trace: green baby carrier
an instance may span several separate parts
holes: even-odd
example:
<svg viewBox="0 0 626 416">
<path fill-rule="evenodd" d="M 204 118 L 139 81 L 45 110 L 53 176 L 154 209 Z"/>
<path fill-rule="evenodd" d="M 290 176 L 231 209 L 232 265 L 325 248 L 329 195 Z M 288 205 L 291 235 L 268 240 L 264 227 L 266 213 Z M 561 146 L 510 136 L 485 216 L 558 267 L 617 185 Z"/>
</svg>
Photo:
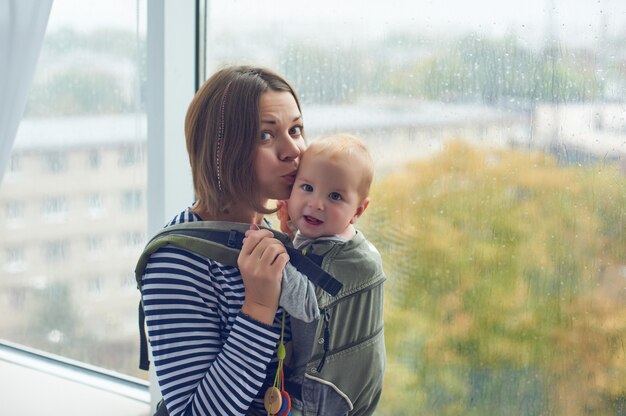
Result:
<svg viewBox="0 0 626 416">
<path fill-rule="evenodd" d="M 137 263 L 135 274 L 138 289 L 141 290 L 142 278 L 151 254 L 163 246 L 172 245 L 230 266 L 237 266 L 237 261 L 245 233 L 249 228 L 250 224 L 220 221 L 197 221 L 168 226 L 157 233 L 147 244 Z M 306 256 L 294 248 L 288 236 L 267 227 L 260 227 L 270 230 L 276 238 L 285 244 L 292 265 L 303 274 L 315 285 L 323 317 L 309 325 L 317 326 L 317 333 L 323 333 L 329 329 L 329 315 L 346 303 L 344 284 L 323 269 L 318 256 L 310 255 Z M 149 366 L 148 351 L 148 342 L 145 330 L 145 316 L 141 300 L 139 306 L 139 323 L 140 349 L 139 368 L 147 370 Z M 329 344 L 321 346 L 325 356 L 334 357 L 334 351 L 328 350 Z M 161 400 L 156 415 L 167 415 L 167 411 Z M 344 414 L 335 412 L 329 401 L 330 408 L 326 406 L 321 414 Z M 361 384 L 363 379 L 349 378 L 349 384 Z M 347 391 L 360 391 L 360 387 L 352 388 L 348 386 Z M 362 290 L 376 290 L 377 284 Z M 352 340 L 359 339 L 360 334 L 353 334 Z M 300 386 L 297 386 L 296 396 L 300 396 Z M 362 334 L 364 338 L 369 338 L 371 334 Z M 319 357 L 313 357 L 313 361 L 319 362 Z M 323 366 L 329 368 L 336 364 L 327 365 Z M 337 297 L 337 304 L 331 301 Z M 341 322 L 333 322 L 334 327 Z"/>
</svg>

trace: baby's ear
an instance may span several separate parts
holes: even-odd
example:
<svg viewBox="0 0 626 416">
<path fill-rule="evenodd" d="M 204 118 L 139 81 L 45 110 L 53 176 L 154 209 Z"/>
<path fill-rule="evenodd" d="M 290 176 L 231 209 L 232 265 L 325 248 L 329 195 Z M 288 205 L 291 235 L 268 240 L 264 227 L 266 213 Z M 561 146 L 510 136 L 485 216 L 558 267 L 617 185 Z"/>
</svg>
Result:
<svg viewBox="0 0 626 416">
<path fill-rule="evenodd" d="M 357 208 L 354 215 L 349 223 L 354 224 L 357 220 L 364 212 L 367 208 L 369 204 L 370 200 L 367 196 L 360 204 Z"/>
</svg>

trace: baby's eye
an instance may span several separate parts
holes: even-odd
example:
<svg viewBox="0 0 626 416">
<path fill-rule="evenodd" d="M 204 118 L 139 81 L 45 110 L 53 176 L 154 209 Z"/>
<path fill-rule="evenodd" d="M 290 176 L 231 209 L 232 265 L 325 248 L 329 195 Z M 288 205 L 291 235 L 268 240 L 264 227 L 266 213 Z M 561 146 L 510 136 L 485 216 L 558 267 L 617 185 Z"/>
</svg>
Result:
<svg viewBox="0 0 626 416">
<path fill-rule="evenodd" d="M 302 134 L 302 132 L 303 126 L 298 125 L 293 127 L 289 130 L 289 134 L 293 136 L 301 136 Z"/>
<path fill-rule="evenodd" d="M 313 187 L 309 184 L 303 184 L 302 186 L 301 184 L 301 189 L 305 191 L 306 192 L 311 192 L 313 191 Z"/>
<path fill-rule="evenodd" d="M 266 131 L 263 132 L 262 131 L 260 137 L 261 141 L 265 141 L 269 140 L 273 137 L 271 133 Z"/>
<path fill-rule="evenodd" d="M 341 194 L 337 192 L 333 192 L 329 194 L 329 198 L 332 200 L 338 201 L 343 199 Z"/>
</svg>

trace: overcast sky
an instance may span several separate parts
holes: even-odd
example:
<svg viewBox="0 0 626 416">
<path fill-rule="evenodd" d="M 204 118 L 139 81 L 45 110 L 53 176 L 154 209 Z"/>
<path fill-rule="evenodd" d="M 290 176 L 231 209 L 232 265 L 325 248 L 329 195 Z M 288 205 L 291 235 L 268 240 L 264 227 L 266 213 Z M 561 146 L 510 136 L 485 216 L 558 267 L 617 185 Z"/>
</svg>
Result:
<svg viewBox="0 0 626 416">
<path fill-rule="evenodd" d="M 475 31 L 492 35 L 497 35 L 512 31 L 523 39 L 531 40 L 546 33 L 551 15 L 560 37 L 569 39 L 575 43 L 590 43 L 596 40 L 603 25 L 610 34 L 626 33 L 626 0 L 461 0 L 386 0 L 382 1 L 344 0 L 209 0 L 209 15 L 213 32 L 227 29 L 245 32 L 247 28 L 260 26 L 259 21 L 267 22 L 269 29 L 273 25 L 280 31 L 296 30 L 302 26 L 311 31 L 311 24 L 324 20 L 339 32 L 363 37 L 379 35 L 387 31 L 403 28 L 433 34 Z M 125 0 L 88 1 L 80 0 L 54 0 L 49 26 L 51 30 L 64 25 L 70 25 L 79 30 L 87 30 L 104 25 L 129 28 L 134 31 L 138 12 L 141 20 L 145 17 L 146 9 L 145 1 Z M 320 35 L 328 30 L 326 24 Z"/>
</svg>

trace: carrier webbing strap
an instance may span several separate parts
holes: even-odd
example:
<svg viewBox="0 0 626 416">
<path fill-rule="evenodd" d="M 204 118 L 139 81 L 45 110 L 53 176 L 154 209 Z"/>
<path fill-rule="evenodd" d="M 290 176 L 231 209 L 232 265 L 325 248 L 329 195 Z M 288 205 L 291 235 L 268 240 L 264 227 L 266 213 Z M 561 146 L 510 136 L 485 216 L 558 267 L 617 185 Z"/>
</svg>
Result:
<svg viewBox="0 0 626 416">
<path fill-rule="evenodd" d="M 156 238 L 150 244 L 154 245 L 155 249 L 166 244 L 171 244 L 202 254 L 206 255 L 211 253 L 202 253 L 200 248 L 194 249 L 194 240 L 177 238 L 177 236 L 185 236 L 194 238 L 200 241 L 204 240 L 216 243 L 222 246 L 228 247 L 237 251 L 228 256 L 225 253 L 224 256 L 207 256 L 228 265 L 236 266 L 236 259 L 243 243 L 244 233 L 237 230 L 185 229 L 176 229 L 168 230 L 167 228 Z M 325 271 L 317 264 L 298 250 L 290 247 L 286 247 L 292 265 L 309 279 L 313 283 L 332 296 L 336 296 L 343 286 L 339 281 Z"/>
<path fill-rule="evenodd" d="M 140 299 L 138 310 L 139 308 L 139 325 L 140 343 L 140 347 L 139 368 L 146 371 L 149 369 L 149 365 L 150 363 L 148 353 L 148 345 L 147 338 L 144 325 L 145 319 L 145 314 L 142 301 Z"/>
</svg>

